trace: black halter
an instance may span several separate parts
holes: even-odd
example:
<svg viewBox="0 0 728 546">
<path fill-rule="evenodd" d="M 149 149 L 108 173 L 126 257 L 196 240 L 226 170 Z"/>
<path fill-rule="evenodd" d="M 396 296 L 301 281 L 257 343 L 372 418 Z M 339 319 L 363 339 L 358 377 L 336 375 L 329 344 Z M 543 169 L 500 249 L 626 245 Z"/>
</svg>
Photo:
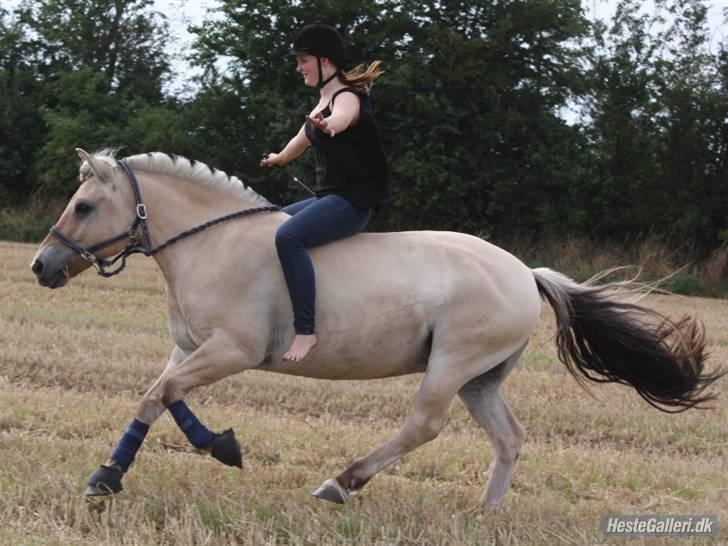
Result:
<svg viewBox="0 0 728 546">
<path fill-rule="evenodd" d="M 132 254 L 141 253 L 147 256 L 151 256 L 180 240 L 210 227 L 229 220 L 261 212 L 277 211 L 281 208 L 275 205 L 241 210 L 218 218 L 185 231 L 170 239 L 156 247 L 152 245 L 147 222 L 148 217 L 146 208 L 142 200 L 138 183 L 131 168 L 126 160 L 120 160 L 116 162 L 124 169 L 130 182 L 134 195 L 136 208 L 136 217 L 130 227 L 125 231 L 116 236 L 86 248 L 80 246 L 61 232 L 54 224 L 48 232 L 66 246 L 94 265 L 98 273 L 104 277 L 110 277 L 119 273 L 125 268 L 127 257 Z M 126 239 L 130 240 L 125 249 L 111 259 L 102 259 L 96 253 Z M 107 272 L 107 268 L 112 266 L 120 260 L 121 264 L 114 270 Z M 141 227 L 142 241 L 138 240 L 138 231 Z"/>
</svg>

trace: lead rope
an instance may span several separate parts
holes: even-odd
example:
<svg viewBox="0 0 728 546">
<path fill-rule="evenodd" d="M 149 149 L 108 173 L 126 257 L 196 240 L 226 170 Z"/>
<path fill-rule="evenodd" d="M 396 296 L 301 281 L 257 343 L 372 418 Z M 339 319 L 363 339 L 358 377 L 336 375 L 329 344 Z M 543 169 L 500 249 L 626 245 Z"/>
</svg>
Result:
<svg viewBox="0 0 728 546">
<path fill-rule="evenodd" d="M 130 234 L 132 241 L 124 250 L 110 261 L 107 260 L 94 262 L 98 273 L 107 279 L 120 273 L 125 269 L 128 256 L 138 253 L 144 254 L 145 256 L 150 257 L 165 249 L 180 240 L 200 232 L 221 223 L 260 212 L 271 212 L 280 210 L 280 206 L 272 205 L 270 206 L 247 209 L 228 214 L 184 231 L 153 248 L 149 249 L 143 248 L 139 243 L 134 235 Z M 121 259 L 121 265 L 116 269 L 108 272 L 106 268 L 112 266 Z"/>
<path fill-rule="evenodd" d="M 275 205 L 261 207 L 250 209 L 246 209 L 225 215 L 187 230 L 169 239 L 163 243 L 152 249 L 144 252 L 145 256 L 152 256 L 180 240 L 189 236 L 193 235 L 218 224 L 234 219 L 254 214 L 260 212 L 271 212 L 280 210 L 280 206 Z"/>
</svg>

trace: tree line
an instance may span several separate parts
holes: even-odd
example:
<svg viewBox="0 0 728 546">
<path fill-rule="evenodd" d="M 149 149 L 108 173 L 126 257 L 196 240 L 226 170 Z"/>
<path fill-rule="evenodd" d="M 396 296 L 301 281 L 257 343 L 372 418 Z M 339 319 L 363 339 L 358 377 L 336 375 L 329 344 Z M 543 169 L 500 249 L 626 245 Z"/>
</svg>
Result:
<svg viewBox="0 0 728 546">
<path fill-rule="evenodd" d="M 152 0 L 23 0 L 12 10 L 0 8 L 0 200 L 2 207 L 23 208 L 30 199 L 61 199 L 76 187 L 78 162 L 73 148 L 121 147 L 120 155 L 159 150 L 193 158 L 240 177 L 273 202 L 286 203 L 303 196 L 286 171 L 261 169 L 258 160 L 267 151 L 279 151 L 300 126 L 318 97 L 302 84 L 288 51 L 300 27 L 317 19 L 335 25 L 346 38 L 349 66 L 380 59 L 386 72 L 371 93 L 389 161 L 394 193 L 389 207 L 377 218 L 376 229 L 451 228 L 496 238 L 572 234 L 618 241 L 650 232 L 690 242 L 707 251 L 728 242 L 728 55 L 725 42 L 714 44 L 706 1 L 657 0 L 655 13 L 645 13 L 640 0 L 619 0 L 613 18 L 604 22 L 588 20 L 580 0 L 326 0 L 221 0 L 216 17 L 190 29 L 196 39 L 187 55 L 199 74 L 189 79 L 195 92 L 182 98 L 166 90 L 174 69 L 166 48 L 172 38 L 166 17 L 154 11 Z M 313 159 L 310 153 L 289 167 L 302 180 L 313 180 Z"/>
</svg>

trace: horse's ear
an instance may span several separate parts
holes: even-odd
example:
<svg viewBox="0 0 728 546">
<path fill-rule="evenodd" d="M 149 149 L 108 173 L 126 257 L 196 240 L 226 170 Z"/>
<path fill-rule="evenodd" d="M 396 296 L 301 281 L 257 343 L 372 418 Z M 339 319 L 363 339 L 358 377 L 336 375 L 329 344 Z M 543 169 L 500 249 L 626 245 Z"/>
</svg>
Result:
<svg viewBox="0 0 728 546">
<path fill-rule="evenodd" d="M 84 160 L 95 176 L 101 180 L 108 180 L 112 170 L 104 163 L 98 160 L 81 148 L 76 148 L 76 151 L 83 162 Z M 83 165 L 82 164 L 81 173 L 81 178 L 83 180 L 89 177 L 91 173 L 86 171 L 86 173 Z"/>
</svg>

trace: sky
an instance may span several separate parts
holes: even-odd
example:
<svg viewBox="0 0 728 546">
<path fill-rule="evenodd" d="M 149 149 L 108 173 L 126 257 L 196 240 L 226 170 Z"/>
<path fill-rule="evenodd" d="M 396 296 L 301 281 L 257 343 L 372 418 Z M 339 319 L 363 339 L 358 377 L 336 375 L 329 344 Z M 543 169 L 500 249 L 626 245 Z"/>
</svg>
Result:
<svg viewBox="0 0 728 546">
<path fill-rule="evenodd" d="M 198 72 L 189 65 L 185 59 L 186 52 L 190 50 L 194 37 L 187 30 L 188 26 L 201 24 L 205 19 L 214 18 L 215 14 L 208 12 L 219 4 L 218 0 L 155 0 L 154 5 L 155 10 L 164 14 L 167 18 L 170 26 L 171 41 L 168 47 L 169 52 L 173 60 L 172 65 L 174 76 L 168 87 L 167 91 L 179 97 L 185 97 L 194 92 L 186 86 L 191 76 Z"/>
</svg>

